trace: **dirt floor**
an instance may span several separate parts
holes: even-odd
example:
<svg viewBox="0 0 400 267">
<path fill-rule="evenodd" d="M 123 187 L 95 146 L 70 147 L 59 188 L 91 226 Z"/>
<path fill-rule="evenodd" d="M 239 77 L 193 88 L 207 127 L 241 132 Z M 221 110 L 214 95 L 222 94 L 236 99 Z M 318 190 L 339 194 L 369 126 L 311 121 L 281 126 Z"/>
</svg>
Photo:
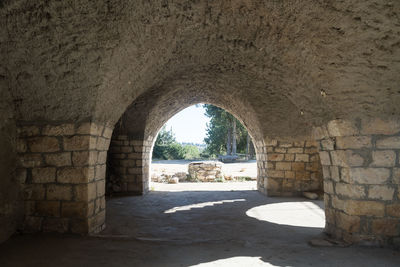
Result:
<svg viewBox="0 0 400 267">
<path fill-rule="evenodd" d="M 307 242 L 322 233 L 324 223 L 323 202 L 306 200 L 302 198 L 269 198 L 253 190 L 255 182 L 235 183 L 201 183 L 167 184 L 153 184 L 155 190 L 144 196 L 114 198 L 107 201 L 107 229 L 95 236 L 53 235 L 55 234 L 16 235 L 6 242 L 0 245 L 0 266 L 143 266 L 310 266 L 400 266 L 400 252 L 388 249 L 365 247 L 312 247 Z"/>
<path fill-rule="evenodd" d="M 235 177 L 250 177 L 256 180 L 257 174 L 257 165 L 256 160 L 252 160 L 247 162 L 231 163 L 224 163 L 222 169 L 223 173 L 230 176 Z M 163 173 L 165 174 L 172 175 L 178 172 L 188 172 L 188 164 L 193 161 L 185 160 L 163 160 L 161 161 L 153 161 L 151 165 L 151 171 L 160 175 Z"/>
</svg>

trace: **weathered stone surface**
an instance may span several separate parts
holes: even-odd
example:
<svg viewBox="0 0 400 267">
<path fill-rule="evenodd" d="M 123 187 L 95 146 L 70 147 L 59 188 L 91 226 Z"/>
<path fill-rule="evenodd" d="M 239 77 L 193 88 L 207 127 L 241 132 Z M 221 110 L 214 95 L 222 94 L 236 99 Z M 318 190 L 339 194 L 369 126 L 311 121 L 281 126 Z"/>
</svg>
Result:
<svg viewBox="0 0 400 267">
<path fill-rule="evenodd" d="M 382 149 L 400 149 L 400 136 L 396 136 L 392 137 L 388 137 L 379 139 L 376 143 L 376 147 Z"/>
<path fill-rule="evenodd" d="M 96 199 L 97 195 L 97 183 L 91 182 L 93 183 L 90 183 L 84 186 L 87 186 L 87 199 L 90 201 Z"/>
<path fill-rule="evenodd" d="M 70 166 L 71 164 L 71 153 L 69 152 L 63 152 L 59 153 L 44 154 L 46 164 L 50 166 L 62 167 L 63 166 Z"/>
<path fill-rule="evenodd" d="M 61 205 L 61 215 L 62 217 L 73 218 L 86 218 L 88 215 L 88 206 L 87 202 L 63 202 Z"/>
<path fill-rule="evenodd" d="M 28 140 L 28 144 L 31 152 L 54 152 L 59 151 L 59 143 L 57 138 L 53 137 L 36 137 Z"/>
<path fill-rule="evenodd" d="M 16 145 L 16 150 L 18 153 L 22 153 L 27 152 L 28 147 L 27 142 L 25 139 L 18 139 Z"/>
<path fill-rule="evenodd" d="M 40 184 L 34 184 L 32 185 L 26 185 L 24 188 L 24 199 L 27 200 L 43 200 L 45 197 L 45 190 L 46 192 L 44 185 Z"/>
<path fill-rule="evenodd" d="M 347 136 L 345 137 L 337 137 L 336 140 L 336 145 L 338 149 L 353 149 L 368 148 L 372 147 L 371 138 L 372 137 L 366 136 Z"/>
<path fill-rule="evenodd" d="M 309 155 L 307 154 L 296 154 L 295 161 L 298 162 L 309 162 Z"/>
<path fill-rule="evenodd" d="M 21 167 L 29 168 L 42 166 L 42 156 L 39 154 L 24 154 L 24 155 L 20 157 Z"/>
<path fill-rule="evenodd" d="M 393 181 L 395 184 L 399 184 L 400 186 L 400 168 L 393 168 Z"/>
<path fill-rule="evenodd" d="M 60 215 L 60 202 L 58 201 L 38 201 L 36 205 L 36 211 L 38 215 L 44 216 L 59 217 Z"/>
<path fill-rule="evenodd" d="M 56 178 L 56 169 L 54 168 L 34 168 L 32 171 L 32 182 L 35 183 L 50 183 L 55 182 Z"/>
<path fill-rule="evenodd" d="M 390 150 L 385 150 L 383 151 L 373 151 L 372 154 L 372 160 L 371 166 L 384 167 L 391 167 L 395 165 L 396 155 L 394 151 Z"/>
<path fill-rule="evenodd" d="M 86 167 L 70 167 L 66 168 L 60 169 L 57 172 L 57 182 L 60 183 L 69 183 L 74 184 L 81 183 L 85 183 L 89 181 L 89 169 Z"/>
<path fill-rule="evenodd" d="M 295 157 L 295 154 L 285 154 L 284 159 L 286 161 L 294 161 Z"/>
<path fill-rule="evenodd" d="M 328 181 L 324 181 L 324 192 L 331 194 L 334 194 L 334 190 L 333 183 Z"/>
<path fill-rule="evenodd" d="M 292 162 L 292 170 L 299 171 L 303 171 L 305 168 L 305 163 L 301 162 Z"/>
<path fill-rule="evenodd" d="M 31 126 L 24 126 L 18 127 L 18 135 L 22 137 L 26 137 L 37 136 L 40 134 L 40 128 L 37 126 L 33 126 L 33 125 Z"/>
<path fill-rule="evenodd" d="M 324 139 L 326 140 L 321 140 L 321 146 L 322 150 L 333 150 L 334 148 L 334 144 L 335 144 L 333 140 L 331 139 Z"/>
<path fill-rule="evenodd" d="M 342 169 L 342 179 L 347 182 L 349 183 L 370 184 L 382 184 L 386 183 L 390 175 L 390 170 L 386 168 L 351 168 L 349 169 L 345 168 L 347 169 Z"/>
<path fill-rule="evenodd" d="M 190 179 L 194 180 L 203 181 L 214 181 L 218 179 L 222 179 L 224 178 L 224 174 L 222 173 L 222 169 L 223 163 L 215 161 L 211 162 L 212 161 L 205 161 L 203 162 L 193 162 L 189 163 L 188 167 L 188 171 Z"/>
<path fill-rule="evenodd" d="M 331 178 L 330 167 L 331 166 L 324 166 L 323 164 L 322 168 L 323 174 L 323 178 L 325 179 L 329 179 Z"/>
<path fill-rule="evenodd" d="M 351 150 L 337 150 L 329 152 L 331 156 L 332 162 L 332 164 L 336 166 L 346 167 L 353 166 L 362 166 L 364 162 L 364 161 L 363 157 L 358 154 L 355 153 Z"/>
<path fill-rule="evenodd" d="M 89 200 L 88 195 L 88 186 L 87 184 L 83 184 L 81 185 L 77 185 L 73 187 L 74 196 L 74 200 L 77 201 L 85 201 L 87 202 Z M 93 189 L 93 188 L 94 187 L 90 188 Z M 93 197 L 92 199 L 94 199 Z"/>
<path fill-rule="evenodd" d="M 387 213 L 389 216 L 396 217 L 400 218 L 400 204 L 390 204 L 392 205 L 388 205 L 386 208 Z"/>
<path fill-rule="evenodd" d="M 75 125 L 73 124 L 63 124 L 59 125 L 49 125 L 45 126 L 42 130 L 42 134 L 45 135 L 52 136 L 56 136 L 73 135 L 75 131 Z"/>
<path fill-rule="evenodd" d="M 340 180 L 339 168 L 336 166 L 330 166 L 330 170 L 331 178 L 337 182 Z"/>
<path fill-rule="evenodd" d="M 96 165 L 95 170 L 95 178 L 96 180 L 100 180 L 105 179 L 106 171 L 106 165 L 104 164 L 102 165 Z"/>
<path fill-rule="evenodd" d="M 291 170 L 291 163 L 289 162 L 277 162 L 276 165 L 276 170 Z"/>
<path fill-rule="evenodd" d="M 98 152 L 96 151 L 74 151 L 72 154 L 72 162 L 74 166 L 82 166 L 93 165 L 97 163 Z"/>
<path fill-rule="evenodd" d="M 284 154 L 268 154 L 268 160 L 271 161 L 283 161 L 284 158 Z"/>
<path fill-rule="evenodd" d="M 293 171 L 285 171 L 284 177 L 290 179 L 294 179 L 295 177 L 295 172 Z"/>
<path fill-rule="evenodd" d="M 283 171 L 272 170 L 268 170 L 267 173 L 268 177 L 276 178 L 280 178 L 284 177 L 285 172 Z"/>
<path fill-rule="evenodd" d="M 322 126 L 323 127 L 314 127 L 312 130 L 312 138 L 317 140 L 321 140 L 329 137 L 329 135 L 328 131 L 326 127 Z"/>
<path fill-rule="evenodd" d="M 55 185 L 52 184 L 47 186 L 46 196 L 48 200 L 71 200 L 72 198 L 72 187 L 68 185 Z"/>
<path fill-rule="evenodd" d="M 368 192 L 368 197 L 371 199 L 390 200 L 394 199 L 393 198 L 394 192 L 394 188 L 391 188 L 387 186 L 381 185 L 373 185 L 375 186 L 370 186 Z"/>
<path fill-rule="evenodd" d="M 279 153 L 287 153 L 288 149 L 283 147 L 284 148 L 280 147 L 275 147 L 274 150 L 274 152 Z"/>
<path fill-rule="evenodd" d="M 329 152 L 324 151 L 320 151 L 319 154 L 322 166 L 323 165 L 331 165 L 331 161 L 330 157 Z"/>
<path fill-rule="evenodd" d="M 377 219 L 373 220 L 372 227 L 372 232 L 376 234 L 382 234 L 388 236 L 396 236 L 398 233 L 399 220 L 386 218 L 384 219 Z"/>
<path fill-rule="evenodd" d="M 89 136 L 73 136 L 71 137 L 65 137 L 63 138 L 64 150 L 69 151 L 73 151 L 88 150 L 90 146 L 90 141 L 91 137 Z"/>
<path fill-rule="evenodd" d="M 351 233 L 356 232 L 358 232 L 360 228 L 360 217 L 354 216 L 349 216 L 342 212 L 337 212 L 336 215 L 336 222 L 337 226 L 343 229 L 347 232 Z"/>
<path fill-rule="evenodd" d="M 285 142 L 279 141 L 278 143 L 279 147 L 288 148 L 292 147 L 293 145 L 293 143 L 291 142 Z"/>
<path fill-rule="evenodd" d="M 105 164 L 107 159 L 107 151 L 101 151 L 103 152 L 98 152 L 97 163 L 100 164 Z"/>
<path fill-rule="evenodd" d="M 105 180 L 101 180 L 96 182 L 96 187 L 97 197 L 103 197 L 105 193 Z"/>
<path fill-rule="evenodd" d="M 400 132 L 400 121 L 392 120 L 384 120 L 380 118 L 375 118 L 371 119 L 364 119 L 361 124 L 362 126 L 361 130 L 361 134 L 378 134 L 389 135 L 393 135 Z"/>
<path fill-rule="evenodd" d="M 105 126 L 103 133 L 103 134 L 102 136 L 106 138 L 111 138 L 113 130 L 113 128 Z"/>
<path fill-rule="evenodd" d="M 347 214 L 351 215 L 364 216 L 362 215 L 378 216 L 382 217 L 384 215 L 385 209 L 384 204 L 380 202 L 370 201 L 359 201 L 349 200 L 344 202 L 344 210 Z"/>
<path fill-rule="evenodd" d="M 346 120 L 333 120 L 328 123 L 327 127 L 328 129 L 329 135 L 334 137 L 339 136 L 350 136 L 358 134 L 359 132 L 357 128 L 354 123 Z"/>
<path fill-rule="evenodd" d="M 356 185 L 351 184 L 337 183 L 335 189 L 336 194 L 340 195 L 354 199 L 357 199 L 364 198 L 366 195 L 364 188 L 364 187 Z"/>
</svg>

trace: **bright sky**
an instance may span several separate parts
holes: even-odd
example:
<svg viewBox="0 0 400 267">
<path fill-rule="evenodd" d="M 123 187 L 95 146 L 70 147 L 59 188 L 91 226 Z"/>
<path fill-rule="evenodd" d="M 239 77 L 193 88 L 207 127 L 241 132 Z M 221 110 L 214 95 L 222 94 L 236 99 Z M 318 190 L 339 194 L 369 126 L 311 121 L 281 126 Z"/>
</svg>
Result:
<svg viewBox="0 0 400 267">
<path fill-rule="evenodd" d="M 206 136 L 206 125 L 209 121 L 209 118 L 204 115 L 205 111 L 202 105 L 192 106 L 185 109 L 178 113 L 169 120 L 166 124 L 166 129 L 168 130 L 172 129 L 178 142 L 183 142 L 204 143 L 204 139 Z"/>
</svg>

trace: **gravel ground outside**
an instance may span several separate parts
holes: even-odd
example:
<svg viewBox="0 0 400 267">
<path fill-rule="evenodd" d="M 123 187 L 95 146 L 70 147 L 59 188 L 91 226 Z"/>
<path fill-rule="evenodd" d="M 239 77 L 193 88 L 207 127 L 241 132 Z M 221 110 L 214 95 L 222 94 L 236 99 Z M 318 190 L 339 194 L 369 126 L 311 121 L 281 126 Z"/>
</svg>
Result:
<svg viewBox="0 0 400 267">
<path fill-rule="evenodd" d="M 163 160 L 161 161 L 153 161 L 151 165 L 151 172 L 158 175 L 165 174 L 172 175 L 179 172 L 188 172 L 188 167 L 189 163 L 195 161 L 185 160 Z M 247 162 L 233 163 L 224 163 L 222 169 L 225 175 L 228 175 L 234 177 L 250 177 L 256 180 L 257 174 L 257 166 L 256 160 L 252 160 Z"/>
</svg>

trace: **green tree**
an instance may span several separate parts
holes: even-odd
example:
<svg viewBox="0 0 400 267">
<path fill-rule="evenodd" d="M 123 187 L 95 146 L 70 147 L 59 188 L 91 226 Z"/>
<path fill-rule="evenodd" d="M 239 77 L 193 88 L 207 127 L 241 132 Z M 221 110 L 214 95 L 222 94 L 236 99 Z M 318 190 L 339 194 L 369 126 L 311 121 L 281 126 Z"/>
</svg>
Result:
<svg viewBox="0 0 400 267">
<path fill-rule="evenodd" d="M 227 127 L 230 114 L 224 111 L 224 110 L 212 105 L 204 104 L 205 111 L 205 115 L 210 118 L 210 122 L 207 125 L 207 136 L 204 140 L 207 146 L 206 151 L 211 155 L 216 155 L 226 153 L 227 149 L 226 147 L 227 141 L 228 132 L 229 128 Z"/>
<path fill-rule="evenodd" d="M 244 154 L 247 152 L 248 148 L 247 149 L 248 143 L 247 141 L 248 137 L 248 133 L 245 127 L 232 115 L 226 111 L 218 107 L 209 104 L 205 104 L 204 107 L 206 111 L 205 115 L 209 117 L 210 121 L 207 125 L 207 136 L 204 140 L 207 145 L 206 152 L 211 155 L 230 154 L 237 152 Z M 251 141 L 248 145 L 252 146 Z"/>
<path fill-rule="evenodd" d="M 189 160 L 190 159 L 196 159 L 200 158 L 200 152 L 197 146 L 193 145 L 186 145 L 182 148 L 184 149 L 184 158 Z"/>
<path fill-rule="evenodd" d="M 177 143 L 174 135 L 171 128 L 171 130 L 166 130 L 165 124 L 160 131 L 157 137 L 155 144 L 154 143 L 153 153 L 152 157 L 156 159 L 162 159 L 166 160 L 175 159 L 183 159 L 185 155 L 183 147 L 178 143 Z"/>
<path fill-rule="evenodd" d="M 171 128 L 168 132 L 165 124 L 159 132 L 156 140 L 155 145 L 169 145 L 175 142 L 176 142 L 175 136 L 172 131 L 172 129 Z"/>
</svg>

